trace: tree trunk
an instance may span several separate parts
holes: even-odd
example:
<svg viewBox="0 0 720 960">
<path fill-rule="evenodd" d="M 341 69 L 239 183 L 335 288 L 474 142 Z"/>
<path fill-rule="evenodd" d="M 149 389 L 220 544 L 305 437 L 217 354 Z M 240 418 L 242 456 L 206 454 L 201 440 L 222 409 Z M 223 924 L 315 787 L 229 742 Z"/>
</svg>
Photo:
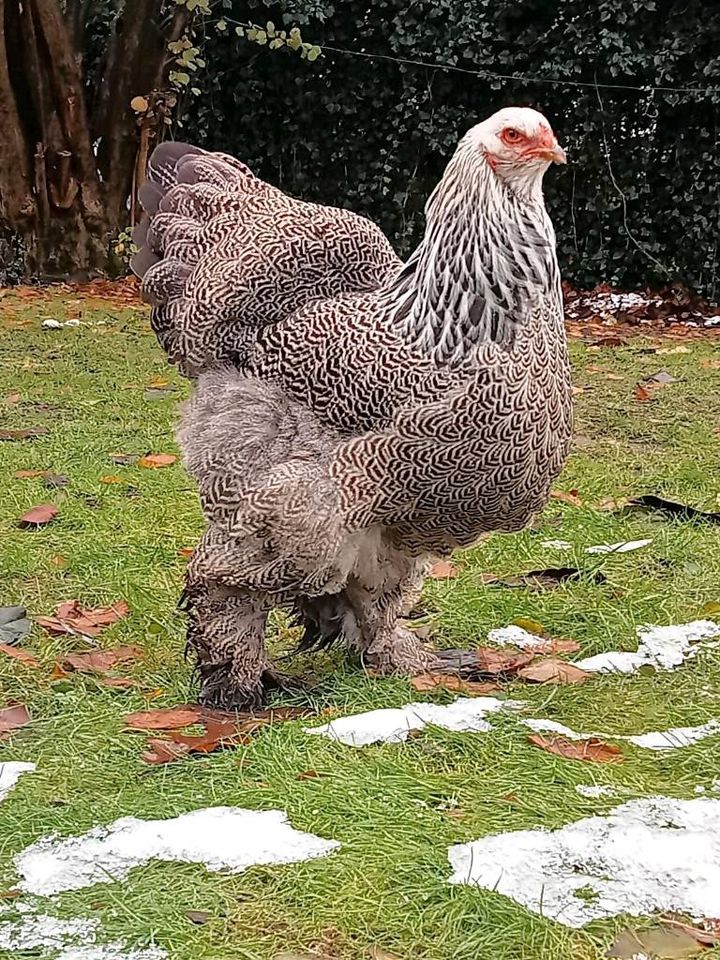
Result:
<svg viewBox="0 0 720 960">
<path fill-rule="evenodd" d="M 107 267 L 108 227 L 87 120 L 82 79 L 70 34 L 56 0 L 2 0 L 0 55 L 0 119 L 4 143 L 9 144 L 0 161 L 1 223 L 5 234 L 13 232 L 20 237 L 21 272 L 41 277 L 86 276 L 102 271 Z"/>
</svg>

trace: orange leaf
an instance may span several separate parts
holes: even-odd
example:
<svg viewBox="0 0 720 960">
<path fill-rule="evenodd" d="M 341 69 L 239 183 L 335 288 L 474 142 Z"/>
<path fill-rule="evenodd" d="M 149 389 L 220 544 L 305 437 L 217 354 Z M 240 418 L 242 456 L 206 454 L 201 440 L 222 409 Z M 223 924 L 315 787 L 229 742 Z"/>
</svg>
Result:
<svg viewBox="0 0 720 960">
<path fill-rule="evenodd" d="M 27 528 L 39 527 L 48 524 L 58 515 L 59 511 L 57 507 L 53 504 L 40 504 L 23 514 L 19 521 L 20 526 Z"/>
<path fill-rule="evenodd" d="M 0 652 L 29 666 L 40 666 L 40 661 L 34 654 L 5 643 L 0 643 Z"/>
<path fill-rule="evenodd" d="M 540 683 L 563 684 L 575 684 L 583 682 L 589 678 L 589 674 L 570 663 L 560 660 L 549 658 L 522 668 L 518 672 L 518 676 L 527 681 Z"/>
<path fill-rule="evenodd" d="M 85 653 L 67 654 L 59 658 L 59 663 L 62 668 L 75 670 L 84 673 L 96 673 L 103 674 L 114 668 L 117 664 L 142 658 L 143 650 L 136 646 L 128 645 L 102 650 L 95 650 Z"/>
<path fill-rule="evenodd" d="M 636 401 L 643 403 L 649 402 L 653 399 L 650 393 L 645 387 L 638 383 L 635 387 L 634 394 Z"/>
<path fill-rule="evenodd" d="M 622 752 L 618 747 L 604 742 L 594 737 L 580 741 L 573 741 L 561 736 L 546 737 L 534 734 L 527 738 L 532 744 L 550 753 L 569 759 L 602 763 L 622 762 L 623 758 Z"/>
<path fill-rule="evenodd" d="M 490 647 L 482 647 L 476 650 L 476 655 L 478 660 L 477 673 L 494 676 L 505 675 L 511 675 L 531 663 L 535 658 L 535 652 L 520 652 L 513 650 Z"/>
<path fill-rule="evenodd" d="M 194 549 L 193 547 L 183 547 L 178 550 L 178 555 L 184 558 L 188 559 L 193 555 Z"/>
<path fill-rule="evenodd" d="M 50 558 L 50 563 L 54 566 L 61 568 L 64 568 L 68 566 L 68 559 L 60 555 L 55 555 Z"/>
<path fill-rule="evenodd" d="M 700 360 L 700 367 L 708 369 L 720 369 L 720 359 L 711 359 L 705 358 Z"/>
<path fill-rule="evenodd" d="M 123 482 L 123 480 L 121 477 L 114 475 L 107 475 L 99 478 L 99 482 L 105 484 L 119 484 Z"/>
<path fill-rule="evenodd" d="M 490 682 L 480 682 L 466 681 L 454 674 L 433 673 L 427 672 L 412 677 L 410 683 L 413 689 L 419 692 L 432 692 L 440 690 L 459 692 L 468 695 L 483 696 L 499 689 L 497 684 Z"/>
<path fill-rule="evenodd" d="M 552 498 L 576 507 L 582 507 L 582 501 L 577 490 L 573 490 L 566 492 L 558 490 L 553 490 L 550 495 Z"/>
<path fill-rule="evenodd" d="M 169 454 L 149 454 L 140 458 L 136 464 L 140 467 L 149 469 L 160 468 L 170 466 L 177 461 L 177 456 Z"/>
<path fill-rule="evenodd" d="M 189 704 L 178 707 L 160 708 L 155 710 L 141 711 L 129 714 L 124 718 L 126 727 L 133 730 L 166 730 L 179 729 L 196 724 L 201 721 L 203 714 L 203 709 L 198 705 Z"/>
<path fill-rule="evenodd" d="M 37 478 L 43 475 L 45 471 L 41 470 L 31 469 L 24 470 L 18 470 L 13 474 L 14 478 L 21 479 Z"/>
<path fill-rule="evenodd" d="M 161 376 L 157 376 L 151 381 L 150 381 L 148 385 L 150 388 L 161 389 L 169 386 L 169 381 Z"/>
<path fill-rule="evenodd" d="M 95 637 L 99 635 L 105 627 L 109 626 L 129 614 L 129 606 L 123 601 L 118 601 L 111 606 L 92 609 L 82 608 L 78 600 L 71 600 L 61 604 L 56 608 L 55 616 L 45 617 L 37 617 L 36 622 L 52 634 L 73 634 L 78 633 L 86 636 Z"/>
<path fill-rule="evenodd" d="M 30 722 L 30 717 L 26 706 L 22 704 L 12 704 L 0 709 L 0 735 L 4 734 L 26 725 Z"/>
<path fill-rule="evenodd" d="M 432 565 L 428 575 L 430 579 L 451 579 L 457 577 L 459 570 L 452 562 L 445 560 L 440 560 Z"/>
</svg>

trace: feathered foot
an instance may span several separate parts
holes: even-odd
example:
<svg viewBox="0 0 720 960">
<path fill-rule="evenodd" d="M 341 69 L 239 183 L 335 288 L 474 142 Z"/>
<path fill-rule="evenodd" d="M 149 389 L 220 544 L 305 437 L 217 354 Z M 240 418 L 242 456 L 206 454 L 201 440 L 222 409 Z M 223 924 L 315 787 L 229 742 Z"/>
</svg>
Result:
<svg viewBox="0 0 720 960">
<path fill-rule="evenodd" d="M 270 691 L 289 688 L 291 683 L 274 669 L 265 652 L 265 628 L 269 607 L 262 598 L 239 594 L 219 584 L 194 586 L 185 590 L 181 603 L 189 617 L 186 649 L 196 657 L 196 670 L 200 681 L 199 702 L 203 705 L 223 710 L 249 711 L 261 707 Z"/>
</svg>

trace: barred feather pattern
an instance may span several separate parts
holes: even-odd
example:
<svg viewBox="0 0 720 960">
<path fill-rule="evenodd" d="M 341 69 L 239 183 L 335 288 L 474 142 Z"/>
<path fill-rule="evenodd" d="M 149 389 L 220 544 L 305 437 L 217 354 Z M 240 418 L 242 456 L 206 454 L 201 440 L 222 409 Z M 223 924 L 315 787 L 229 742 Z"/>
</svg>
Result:
<svg viewBox="0 0 720 960">
<path fill-rule="evenodd" d="M 485 532 L 519 530 L 542 508 L 567 455 L 571 432 L 571 391 L 554 236 L 539 190 L 513 191 L 495 175 L 471 135 L 464 139 L 427 206 L 427 236 L 406 265 L 400 263 L 377 227 L 355 214 L 296 201 L 259 180 L 235 159 L 179 145 L 153 156 L 144 203 L 148 214 L 135 267 L 153 307 L 153 325 L 171 360 L 198 382 L 181 418 L 178 435 L 189 471 L 197 481 L 208 528 L 189 565 L 186 594 L 191 617 L 191 644 L 199 655 L 203 698 L 220 706 L 254 705 L 275 675 L 264 651 L 263 634 L 268 611 L 277 604 L 292 608 L 319 643 L 338 634 L 378 669 L 410 671 L 432 667 L 433 657 L 397 621 L 416 593 L 430 558 L 474 542 Z"/>
</svg>

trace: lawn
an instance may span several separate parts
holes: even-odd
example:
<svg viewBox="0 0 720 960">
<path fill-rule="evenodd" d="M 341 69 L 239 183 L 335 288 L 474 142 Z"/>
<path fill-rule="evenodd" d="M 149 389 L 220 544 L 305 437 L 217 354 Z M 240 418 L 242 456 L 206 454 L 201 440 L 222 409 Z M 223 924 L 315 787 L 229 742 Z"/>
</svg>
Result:
<svg viewBox="0 0 720 960">
<path fill-rule="evenodd" d="M 47 427 L 47 433 L 30 440 L 0 443 L 0 605 L 24 604 L 32 617 L 51 613 L 59 602 L 75 597 L 91 608 L 125 599 L 132 613 L 102 634 L 100 645 L 140 644 L 146 655 L 126 671 L 138 684 L 127 690 L 111 689 L 88 676 L 51 677 L 54 661 L 79 643 L 35 628 L 26 645 L 41 658 L 41 669 L 0 655 L 0 700 L 27 703 L 33 722 L 2 742 L 2 760 L 33 760 L 37 765 L 0 804 L 0 891 L 14 887 L 13 859 L 25 846 L 53 832 L 69 837 L 120 817 L 169 818 L 201 807 L 229 805 L 261 810 L 285 809 L 294 828 L 342 842 L 331 856 L 294 865 L 252 867 L 242 874 L 212 873 L 198 865 L 154 862 L 134 870 L 129 878 L 59 895 L 41 907 L 57 917 L 98 917 L 104 938 L 139 948 L 155 942 L 174 960 L 269 960 L 283 954 L 316 954 L 324 960 L 366 960 L 385 951 L 405 960 L 596 960 L 629 918 L 607 919 L 577 931 L 535 915 L 501 894 L 448 884 L 447 847 L 501 831 L 557 826 L 612 809 L 618 800 L 579 796 L 576 785 L 609 783 L 625 798 L 656 794 L 689 799 L 720 774 L 720 737 L 664 753 L 623 747 L 624 762 L 604 765 L 562 759 L 533 747 L 515 716 L 497 717 L 492 734 L 474 735 L 431 729 L 401 745 L 378 745 L 359 750 L 303 733 L 302 720 L 267 726 L 246 745 L 161 766 L 142 763 L 143 735 L 123 731 L 123 716 L 133 710 L 179 704 L 193 698 L 191 668 L 183 659 L 184 621 L 175 608 L 186 562 L 180 551 L 196 543 L 203 526 L 196 495 L 179 462 L 162 470 L 115 463 L 111 454 L 177 453 L 172 426 L 188 385 L 165 363 L 142 308 L 60 295 L 24 299 L 8 292 L 0 301 L 0 429 Z M 720 339 L 654 340 L 631 336 L 627 345 L 600 347 L 573 340 L 577 412 L 575 447 L 557 489 L 578 492 L 579 504 L 555 499 L 527 533 L 492 538 L 456 558 L 458 577 L 428 584 L 425 603 L 439 645 L 481 644 L 488 630 L 524 617 L 540 622 L 553 636 L 577 639 L 584 657 L 612 649 L 635 649 L 635 625 L 681 623 L 705 616 L 720 599 L 720 529 L 715 526 L 605 509 L 605 500 L 657 493 L 708 510 L 720 510 L 720 369 Z M 551 718 L 575 728 L 625 734 L 702 724 L 720 716 L 720 651 L 715 648 L 671 672 L 600 676 L 576 687 L 509 683 L 507 694 L 528 703 L 533 716 Z M 294 664 L 314 681 L 308 695 L 288 701 L 341 715 L 428 698 L 401 680 L 374 680 L 338 651 Z M 511 576 L 533 569 L 572 564 L 606 574 L 601 585 L 587 577 L 552 590 L 487 585 L 479 575 Z M 39 530 L 19 529 L 17 518 L 43 501 L 59 506 L 58 519 Z M 632 553 L 587 556 L 584 546 L 647 538 L 653 543 Z M 17 479 L 15 472 L 36 469 L 67 476 L 68 486 L 46 490 L 43 478 Z M 676 380 L 638 399 L 635 384 L 663 369 Z M 287 626 L 278 620 L 272 643 L 282 652 L 292 643 Z M 42 329 L 42 319 L 80 318 L 78 327 Z M 575 545 L 566 553 L 542 545 L 553 538 Z M 186 917 L 193 910 L 210 914 L 201 925 Z"/>
</svg>

